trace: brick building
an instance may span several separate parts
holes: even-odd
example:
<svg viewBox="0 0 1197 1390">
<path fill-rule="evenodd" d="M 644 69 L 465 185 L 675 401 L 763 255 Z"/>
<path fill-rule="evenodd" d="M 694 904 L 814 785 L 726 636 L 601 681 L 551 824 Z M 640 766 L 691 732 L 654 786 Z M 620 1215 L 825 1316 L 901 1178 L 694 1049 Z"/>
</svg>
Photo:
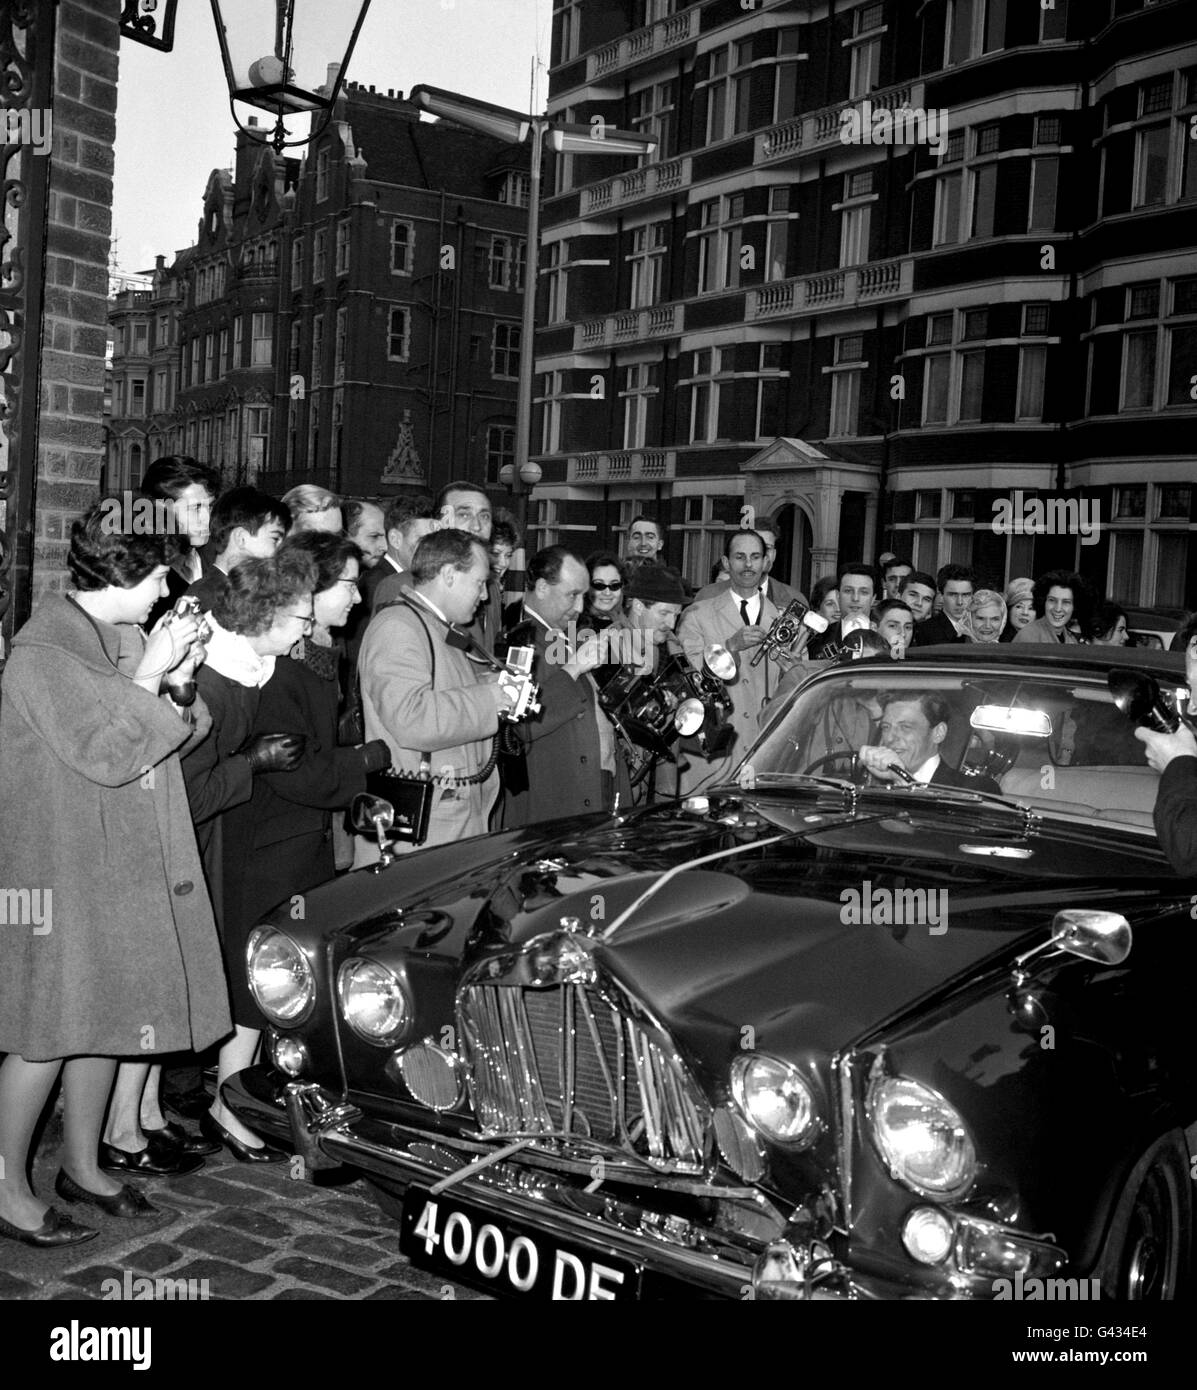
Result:
<svg viewBox="0 0 1197 1390">
<path fill-rule="evenodd" d="M 4 327 L 0 334 L 0 579 L 0 659 L 13 630 L 26 619 L 38 593 L 64 586 L 66 543 L 70 522 L 94 499 L 103 455 L 103 404 L 118 46 L 118 0 L 61 0 L 57 5 L 1 5 L 0 28 L 10 80 L 0 94 L 7 130 L 52 130 L 52 144 L 39 148 L 23 139 L 0 146 L 7 191 L 7 212 L 0 240 L 0 305 Z"/>
<path fill-rule="evenodd" d="M 349 84 L 332 125 L 308 147 L 280 245 L 285 265 L 279 296 L 277 405 L 268 484 L 279 491 L 307 479 L 348 494 L 386 496 L 409 486 L 432 491 L 450 478 L 464 476 L 498 487 L 498 468 L 513 457 L 522 293 L 526 262 L 527 152 L 446 122 L 420 122 L 417 110 L 399 96 Z"/>
<path fill-rule="evenodd" d="M 560 156 L 551 173 L 544 220 L 533 452 L 543 469 L 534 536 L 587 544 L 623 529 L 638 510 L 667 521 L 670 559 L 701 582 L 745 504 L 782 519 L 778 572 L 804 587 L 842 560 L 891 546 L 928 571 L 949 560 L 974 562 L 992 581 L 1072 563 L 1122 601 L 1197 605 L 1197 433 L 1197 265 L 1197 144 L 1185 138 L 1197 108 L 1197 37 L 1187 0 L 1092 0 L 1018 6 L 1005 0 L 856 0 L 834 5 L 766 0 L 555 0 L 549 111 L 562 119 L 637 128 L 659 139 L 653 157 L 613 173 L 610 158 Z M 995 503 L 1018 503 L 1021 497 L 1072 494 L 1100 503 L 1101 537 L 995 533 Z"/>
<path fill-rule="evenodd" d="M 521 305 L 526 259 L 527 159 L 518 150 L 448 123 L 428 124 L 405 100 L 349 84 L 327 129 L 297 158 L 285 157 L 239 133 L 233 168 L 211 172 L 195 242 L 167 268 L 160 257 L 150 290 L 119 295 L 110 309 L 115 343 L 109 475 L 128 487 L 160 452 L 184 452 L 219 466 L 227 483 L 253 481 L 278 493 L 307 480 L 348 495 L 384 497 L 407 489 L 432 491 L 452 477 L 468 476 L 498 488 L 498 469 L 513 457 Z"/>
</svg>

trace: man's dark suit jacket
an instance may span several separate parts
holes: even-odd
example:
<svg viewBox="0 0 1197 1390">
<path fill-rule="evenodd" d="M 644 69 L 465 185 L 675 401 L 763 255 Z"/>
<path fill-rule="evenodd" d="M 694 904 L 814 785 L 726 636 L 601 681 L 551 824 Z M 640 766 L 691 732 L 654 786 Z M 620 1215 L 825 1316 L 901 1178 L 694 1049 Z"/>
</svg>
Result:
<svg viewBox="0 0 1197 1390">
<path fill-rule="evenodd" d="M 597 720 L 606 717 L 598 705 L 594 683 L 586 673 L 575 680 L 564 670 L 558 650 L 550 663 L 547 655 L 552 639 L 544 624 L 530 616 L 510 629 L 507 635 L 511 645 L 535 647 L 535 678 L 541 690 L 541 713 L 512 727 L 524 751 L 527 785 L 519 790 L 516 778 L 508 781 L 503 821 L 505 829 L 612 809 L 605 795 Z M 625 765 L 617 750 L 615 790 L 621 792 L 621 804 L 629 804 L 630 792 Z"/>
<path fill-rule="evenodd" d="M 970 641 L 967 637 L 958 633 L 946 615 L 940 613 L 915 625 L 911 646 L 922 646 L 947 643 L 964 643 Z"/>
<path fill-rule="evenodd" d="M 1153 816 L 1158 840 L 1174 870 L 1184 877 L 1197 877 L 1197 758 L 1186 756 L 1172 759 L 1161 775 Z"/>
<path fill-rule="evenodd" d="M 197 599 L 202 610 L 206 613 L 211 612 L 216 601 L 228 585 L 228 575 L 214 566 L 205 572 L 201 578 L 187 587 L 186 594 Z"/>
</svg>

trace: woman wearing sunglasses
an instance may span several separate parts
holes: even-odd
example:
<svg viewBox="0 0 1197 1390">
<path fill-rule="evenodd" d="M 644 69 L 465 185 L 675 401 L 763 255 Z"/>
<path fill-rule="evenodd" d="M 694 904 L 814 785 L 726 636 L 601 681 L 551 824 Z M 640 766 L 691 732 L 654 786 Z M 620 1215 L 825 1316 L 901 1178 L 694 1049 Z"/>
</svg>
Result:
<svg viewBox="0 0 1197 1390">
<path fill-rule="evenodd" d="M 596 633 L 611 628 L 631 629 L 631 624 L 625 609 L 627 590 L 627 570 L 623 562 L 612 551 L 599 551 L 591 554 L 586 561 L 590 585 L 578 623 L 579 640 L 583 640 L 586 632 Z M 602 687 L 618 667 L 618 662 L 607 662 L 592 673 L 597 684 Z"/>
</svg>

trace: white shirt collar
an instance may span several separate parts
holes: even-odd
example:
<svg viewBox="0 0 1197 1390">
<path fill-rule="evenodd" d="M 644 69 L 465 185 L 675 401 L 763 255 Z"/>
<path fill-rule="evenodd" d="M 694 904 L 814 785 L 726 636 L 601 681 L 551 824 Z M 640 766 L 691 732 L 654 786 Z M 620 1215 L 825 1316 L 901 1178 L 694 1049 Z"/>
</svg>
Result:
<svg viewBox="0 0 1197 1390">
<path fill-rule="evenodd" d="M 940 755 L 935 754 L 911 774 L 917 782 L 925 784 L 929 783 L 934 775 L 941 761 Z"/>
<path fill-rule="evenodd" d="M 418 599 L 446 624 L 449 625 L 449 620 L 440 608 L 427 597 L 422 591 L 413 588 L 411 592 Z"/>
</svg>

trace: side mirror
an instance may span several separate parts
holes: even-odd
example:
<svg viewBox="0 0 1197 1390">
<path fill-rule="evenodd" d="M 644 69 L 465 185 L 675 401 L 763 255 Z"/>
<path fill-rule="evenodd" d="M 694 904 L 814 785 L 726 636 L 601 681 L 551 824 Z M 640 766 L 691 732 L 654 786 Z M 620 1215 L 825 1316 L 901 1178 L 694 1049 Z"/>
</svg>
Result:
<svg viewBox="0 0 1197 1390">
<path fill-rule="evenodd" d="M 1063 950 L 1084 959 L 1108 965 L 1121 965 L 1130 954 L 1132 943 L 1132 931 L 1129 922 L 1120 914 L 1100 910 L 1068 909 L 1057 913 L 1053 921 L 1052 942 Z"/>
<path fill-rule="evenodd" d="M 1061 952 L 1104 965 L 1120 965 L 1128 958 L 1132 945 L 1132 932 L 1129 922 L 1120 914 L 1095 909 L 1065 909 L 1054 916 L 1050 938 L 1017 958 L 1013 966 L 1013 984 L 1020 989 L 1031 977 L 1030 962 L 1048 953 Z"/>
<path fill-rule="evenodd" d="M 390 850 L 386 834 L 394 825 L 395 812 L 391 803 L 366 791 L 356 795 L 351 804 L 349 816 L 351 826 L 358 833 L 376 835 L 380 853 L 380 867 L 387 867 L 394 857 Z"/>
</svg>

